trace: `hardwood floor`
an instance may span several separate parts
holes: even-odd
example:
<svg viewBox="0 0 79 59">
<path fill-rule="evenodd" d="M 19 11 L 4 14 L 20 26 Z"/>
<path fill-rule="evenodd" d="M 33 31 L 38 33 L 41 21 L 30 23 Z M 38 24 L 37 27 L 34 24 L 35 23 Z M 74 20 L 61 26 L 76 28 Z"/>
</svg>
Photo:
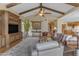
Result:
<svg viewBox="0 0 79 59">
<path fill-rule="evenodd" d="M 3 53 L 7 50 L 9 50 L 5 47 L 1 47 L 3 48 L 0 48 L 0 53 Z"/>
</svg>

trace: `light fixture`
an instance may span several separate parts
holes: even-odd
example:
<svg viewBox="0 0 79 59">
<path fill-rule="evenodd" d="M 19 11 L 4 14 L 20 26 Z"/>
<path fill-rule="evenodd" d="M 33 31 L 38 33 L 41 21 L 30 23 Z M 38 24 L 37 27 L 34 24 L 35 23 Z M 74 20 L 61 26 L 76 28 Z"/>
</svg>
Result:
<svg viewBox="0 0 79 59">
<path fill-rule="evenodd" d="M 40 16 L 43 16 L 44 14 L 44 9 L 42 8 L 39 13 Z"/>
<path fill-rule="evenodd" d="M 54 27 L 54 30 L 56 30 L 56 27 Z"/>
<path fill-rule="evenodd" d="M 41 16 L 43 16 L 43 14 L 41 13 L 38 14 Z"/>
</svg>

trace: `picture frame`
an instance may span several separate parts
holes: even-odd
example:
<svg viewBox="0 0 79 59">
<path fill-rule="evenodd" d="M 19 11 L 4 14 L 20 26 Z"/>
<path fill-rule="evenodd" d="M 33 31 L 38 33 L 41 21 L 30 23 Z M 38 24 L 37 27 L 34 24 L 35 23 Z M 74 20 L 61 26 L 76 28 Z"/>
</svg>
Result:
<svg viewBox="0 0 79 59">
<path fill-rule="evenodd" d="M 41 29 L 41 22 L 39 21 L 32 21 L 32 28 L 35 29 Z"/>
</svg>

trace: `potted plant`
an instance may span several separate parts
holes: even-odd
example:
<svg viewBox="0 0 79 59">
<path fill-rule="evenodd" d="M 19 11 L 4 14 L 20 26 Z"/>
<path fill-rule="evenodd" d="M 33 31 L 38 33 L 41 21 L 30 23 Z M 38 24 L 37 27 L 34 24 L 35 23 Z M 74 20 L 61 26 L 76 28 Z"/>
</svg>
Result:
<svg viewBox="0 0 79 59">
<path fill-rule="evenodd" d="M 24 22 L 24 25 L 25 37 L 27 37 L 30 27 L 30 21 L 27 19 L 26 19 L 22 22 Z"/>
</svg>

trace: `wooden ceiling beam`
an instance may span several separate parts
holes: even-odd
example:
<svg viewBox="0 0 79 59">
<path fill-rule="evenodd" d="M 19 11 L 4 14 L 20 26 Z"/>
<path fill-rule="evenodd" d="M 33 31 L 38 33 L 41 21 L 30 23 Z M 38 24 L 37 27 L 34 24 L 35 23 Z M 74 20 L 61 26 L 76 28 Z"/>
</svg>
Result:
<svg viewBox="0 0 79 59">
<path fill-rule="evenodd" d="M 40 7 L 42 7 L 42 3 L 40 3 Z"/>
<path fill-rule="evenodd" d="M 65 13 L 52 9 L 44 6 L 41 6 L 44 8 L 51 11 L 62 14 L 64 15 Z"/>
<path fill-rule="evenodd" d="M 40 11 L 41 11 L 43 7 L 41 6 L 43 6 L 41 2 L 40 5 Z"/>
<path fill-rule="evenodd" d="M 17 5 L 21 3 L 11 3 L 9 4 L 5 7 L 9 8 Z"/>
<path fill-rule="evenodd" d="M 34 8 L 33 8 L 29 10 L 19 13 L 21 15 L 28 12 L 35 10 L 41 7 L 39 6 Z"/>
<path fill-rule="evenodd" d="M 71 5 L 75 7 L 79 7 L 79 3 L 65 3 Z"/>
<path fill-rule="evenodd" d="M 65 13 L 59 11 L 46 7 L 42 5 L 42 4 L 41 2 L 39 6 L 26 11 L 19 13 L 21 15 L 31 11 L 35 10 L 39 8 L 44 8 L 51 11 L 62 14 L 64 15 Z"/>
</svg>

